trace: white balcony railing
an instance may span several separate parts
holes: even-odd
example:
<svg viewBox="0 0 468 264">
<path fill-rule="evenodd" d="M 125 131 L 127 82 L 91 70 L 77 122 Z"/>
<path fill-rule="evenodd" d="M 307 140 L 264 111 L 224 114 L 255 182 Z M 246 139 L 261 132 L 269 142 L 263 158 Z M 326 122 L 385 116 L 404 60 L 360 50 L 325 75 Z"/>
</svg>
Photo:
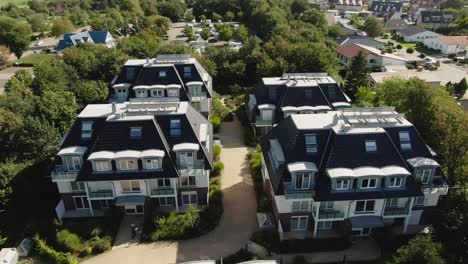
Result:
<svg viewBox="0 0 468 264">
<path fill-rule="evenodd" d="M 74 181 L 78 175 L 79 171 L 69 171 L 66 166 L 62 165 L 56 165 L 54 169 L 51 173 L 51 177 L 53 182 L 62 181 Z"/>
</svg>

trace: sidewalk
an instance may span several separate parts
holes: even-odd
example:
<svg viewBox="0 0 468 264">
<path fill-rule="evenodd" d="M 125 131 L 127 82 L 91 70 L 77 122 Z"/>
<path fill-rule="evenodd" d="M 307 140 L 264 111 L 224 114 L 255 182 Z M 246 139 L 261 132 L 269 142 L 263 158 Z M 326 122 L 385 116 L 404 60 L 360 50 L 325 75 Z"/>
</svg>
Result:
<svg viewBox="0 0 468 264">
<path fill-rule="evenodd" d="M 140 240 L 143 224 L 144 219 L 143 215 L 125 215 L 120 225 L 119 230 L 113 245 L 112 250 L 119 249 L 117 248 L 127 247 L 132 244 L 138 244 Z M 132 236 L 131 227 L 132 224 L 136 225 L 138 229 L 136 237 L 132 239 L 131 234 Z"/>
</svg>

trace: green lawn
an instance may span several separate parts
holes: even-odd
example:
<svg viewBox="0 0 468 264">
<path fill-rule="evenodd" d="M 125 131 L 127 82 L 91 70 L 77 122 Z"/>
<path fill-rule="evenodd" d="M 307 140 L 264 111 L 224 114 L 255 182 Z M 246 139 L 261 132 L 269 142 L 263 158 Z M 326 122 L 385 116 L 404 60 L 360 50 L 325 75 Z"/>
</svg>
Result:
<svg viewBox="0 0 468 264">
<path fill-rule="evenodd" d="M 48 61 L 57 56 L 56 54 L 44 54 L 40 53 L 42 54 L 33 54 L 22 57 L 17 61 L 20 65 L 23 64 L 31 65 L 35 65 L 42 61 Z"/>
</svg>

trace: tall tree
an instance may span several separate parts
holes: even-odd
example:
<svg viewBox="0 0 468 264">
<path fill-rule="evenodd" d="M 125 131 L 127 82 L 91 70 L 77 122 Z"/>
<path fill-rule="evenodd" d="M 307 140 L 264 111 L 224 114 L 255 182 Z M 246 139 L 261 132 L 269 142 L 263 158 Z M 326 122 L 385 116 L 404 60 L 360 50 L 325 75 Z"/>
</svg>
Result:
<svg viewBox="0 0 468 264">
<path fill-rule="evenodd" d="M 305 22 L 313 25 L 316 27 L 325 35 L 328 33 L 328 23 L 323 13 L 315 9 L 309 9 L 303 13 L 300 19 Z"/>
<path fill-rule="evenodd" d="M 345 89 L 348 95 L 354 100 L 358 87 L 367 86 L 368 82 L 367 76 L 368 70 L 366 58 L 363 52 L 359 52 L 352 60 L 350 67 L 350 71 L 347 75 L 345 85 Z"/>
<path fill-rule="evenodd" d="M 439 243 L 433 242 L 430 236 L 420 235 L 413 239 L 407 244 L 398 249 L 397 253 L 394 255 L 393 260 L 388 263 L 392 264 L 444 264 L 446 263 L 442 256 L 442 247 Z"/>
<path fill-rule="evenodd" d="M 75 28 L 73 24 L 69 19 L 65 18 L 59 18 L 54 20 L 51 30 L 51 34 L 56 37 L 58 37 L 66 33 L 71 33 L 73 32 Z"/>
<path fill-rule="evenodd" d="M 377 37 L 384 33 L 384 29 L 383 22 L 373 16 L 367 16 L 364 23 L 363 29 L 367 34 L 368 36 L 373 37 Z"/>
<path fill-rule="evenodd" d="M 31 27 L 26 23 L 18 21 L 12 18 L 8 17 L 0 16 L 0 45 L 5 45 L 19 58 L 21 57 L 24 51 L 28 48 L 31 41 Z"/>
</svg>

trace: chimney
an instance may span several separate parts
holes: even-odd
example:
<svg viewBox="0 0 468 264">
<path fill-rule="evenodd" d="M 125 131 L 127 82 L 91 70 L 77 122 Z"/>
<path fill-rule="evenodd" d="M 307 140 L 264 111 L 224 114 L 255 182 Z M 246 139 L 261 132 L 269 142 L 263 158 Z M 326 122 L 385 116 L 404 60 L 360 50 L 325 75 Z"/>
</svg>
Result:
<svg viewBox="0 0 468 264">
<path fill-rule="evenodd" d="M 117 111 L 116 105 L 113 101 L 112 106 L 112 112 L 114 115 Z"/>
</svg>

